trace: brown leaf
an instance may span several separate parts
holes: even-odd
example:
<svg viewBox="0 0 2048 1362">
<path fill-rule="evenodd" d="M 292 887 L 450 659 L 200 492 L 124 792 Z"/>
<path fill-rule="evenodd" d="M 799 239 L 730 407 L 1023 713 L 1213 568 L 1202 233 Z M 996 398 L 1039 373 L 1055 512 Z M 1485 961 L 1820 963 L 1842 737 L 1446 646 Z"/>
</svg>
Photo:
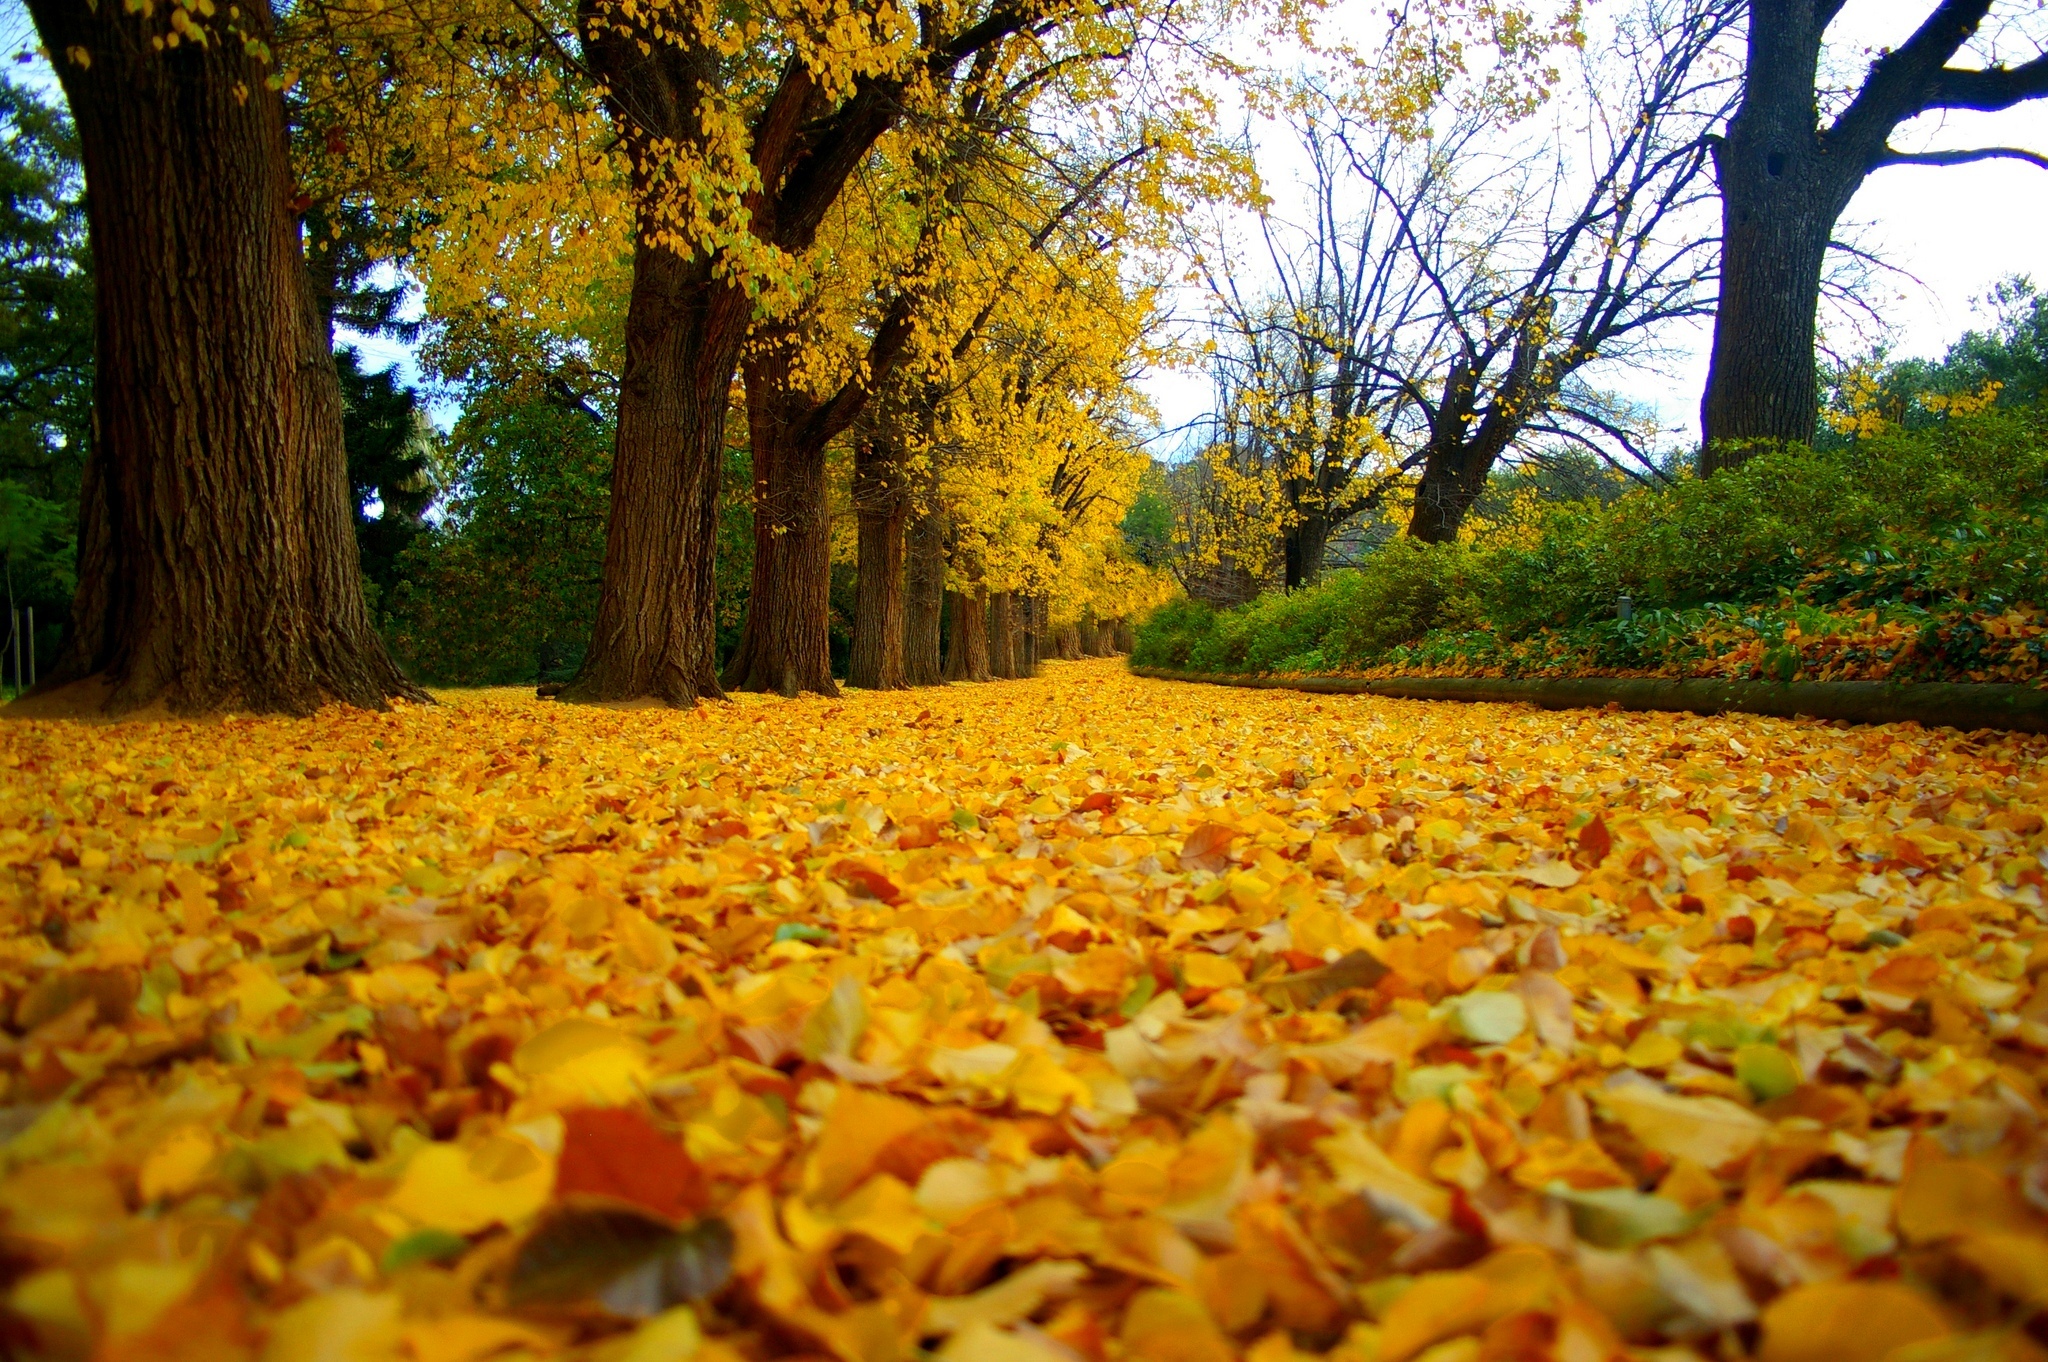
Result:
<svg viewBox="0 0 2048 1362">
<path fill-rule="evenodd" d="M 1180 852 L 1179 859 L 1182 869 L 1218 871 L 1229 863 L 1228 848 L 1231 842 L 1241 835 L 1237 830 L 1221 823 L 1210 822 L 1198 825 L 1189 833 Z"/>
<path fill-rule="evenodd" d="M 706 1218 L 680 1231 L 668 1222 L 627 1208 L 562 1208 L 543 1220 L 519 1246 L 506 1285 L 507 1303 L 516 1308 L 596 1305 L 616 1315 L 644 1319 L 672 1306 L 716 1294 L 730 1278 L 735 1243 L 731 1228 L 720 1218 Z"/>
<path fill-rule="evenodd" d="M 1259 992 L 1269 1004 L 1277 1008 L 1311 1009 L 1338 993 L 1356 989 L 1371 989 L 1389 973 L 1388 966 L 1366 951 L 1354 951 L 1326 965 L 1285 975 L 1260 985 Z"/>
</svg>

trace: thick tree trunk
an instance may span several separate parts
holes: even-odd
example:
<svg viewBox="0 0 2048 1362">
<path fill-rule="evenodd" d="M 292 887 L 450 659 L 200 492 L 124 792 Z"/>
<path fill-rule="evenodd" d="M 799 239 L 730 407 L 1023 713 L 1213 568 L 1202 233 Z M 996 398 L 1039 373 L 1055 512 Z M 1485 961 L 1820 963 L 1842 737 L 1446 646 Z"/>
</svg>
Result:
<svg viewBox="0 0 2048 1362">
<path fill-rule="evenodd" d="M 1752 7 L 1742 103 L 1715 151 L 1714 165 L 1722 197 L 1723 240 L 1721 282 L 1707 384 L 1701 407 L 1704 442 L 1700 465 L 1704 474 L 1740 464 L 1752 451 L 1745 442 L 1812 439 L 1819 412 L 1814 346 L 1822 268 L 1835 222 L 1867 172 L 1868 158 L 1850 147 L 1826 148 L 1816 126 L 1813 102 L 1822 24 L 1813 0 L 1759 0 Z"/>
<path fill-rule="evenodd" d="M 625 329 L 624 367 L 618 399 L 610 517 L 597 618 L 584 664 L 560 698 L 599 703 L 651 698 L 679 706 L 722 694 L 717 678 L 714 554 L 723 445 L 733 379 L 751 319 L 752 303 L 742 286 L 715 276 L 709 255 L 684 256 L 651 242 L 674 235 L 661 213 L 661 145 L 695 136 L 688 95 L 700 79 L 688 54 L 666 47 L 654 55 L 587 0 L 579 9 L 586 59 L 609 88 L 608 100 L 631 153 L 639 214 Z"/>
<path fill-rule="evenodd" d="M 1700 462 L 1703 474 L 1738 465 L 1753 452 L 1747 441 L 1811 441 L 1818 419 L 1818 391 L 1815 364 L 1816 315 L 1823 262 L 1834 219 L 1818 211 L 1757 213 L 1742 221 L 1743 192 L 1724 193 L 1724 245 L 1721 294 L 1702 415 L 1705 442 Z"/>
<path fill-rule="evenodd" d="M 589 650 L 577 676 L 560 694 L 563 700 L 598 702 L 653 698 L 679 707 L 722 694 L 717 681 L 713 565 L 721 459 L 731 382 L 750 312 L 745 297 L 712 281 L 704 264 L 643 243 L 636 247 L 625 332 L 625 362 L 618 403 L 610 515 L 599 605 Z"/>
<path fill-rule="evenodd" d="M 1101 629 L 1100 623 L 1090 614 L 1083 617 L 1077 624 L 1080 655 L 1089 658 L 1102 656 Z"/>
<path fill-rule="evenodd" d="M 1056 629 L 1055 634 L 1056 655 L 1063 660 L 1079 660 L 1083 655 L 1080 633 L 1079 623 L 1071 623 Z"/>
<path fill-rule="evenodd" d="M 833 696 L 839 694 L 830 672 L 829 635 L 830 548 L 825 475 L 825 439 L 819 437 L 815 406 L 792 390 L 790 369 L 795 340 L 776 337 L 750 345 L 744 364 L 754 479 L 754 558 L 745 624 L 723 681 L 727 688 L 792 695 L 807 691 Z"/>
<path fill-rule="evenodd" d="M 940 513 L 928 509 L 913 518 L 907 534 L 904 594 L 903 656 L 905 684 L 912 686 L 939 685 L 946 679 L 941 659 L 942 615 L 947 597 L 944 587 L 946 567 L 946 524 Z"/>
<path fill-rule="evenodd" d="M 282 97 L 266 83 L 271 71 L 235 39 L 152 48 L 170 30 L 167 8 L 139 16 L 123 5 L 36 0 L 29 9 L 57 67 L 81 141 L 97 296 L 96 428 L 81 504 L 81 558 L 71 634 L 50 673 L 16 712 L 118 714 L 159 707 L 178 715 L 227 709 L 306 713 L 329 700 L 382 709 L 388 697 L 426 698 L 392 665 L 365 608 L 346 472 L 339 387 L 301 253 Z M 258 0 L 240 18 L 256 41 L 269 37 L 271 14 Z"/>
<path fill-rule="evenodd" d="M 1128 619 L 1120 618 L 1115 621 L 1112 637 L 1113 648 L 1117 655 L 1128 655 L 1133 651 L 1135 644 L 1135 630 Z"/>
<path fill-rule="evenodd" d="M 848 685 L 871 689 L 899 689 L 907 687 L 905 659 L 905 566 L 908 499 L 895 446 L 879 436 L 861 441 L 856 447 L 852 498 L 857 521 L 858 576 L 852 646 L 848 669 Z"/>
<path fill-rule="evenodd" d="M 1284 585 L 1290 590 L 1315 584 L 1320 578 L 1326 552 L 1330 526 L 1327 517 L 1317 514 L 1306 515 L 1284 535 Z"/>
<path fill-rule="evenodd" d="M 986 588 L 976 587 L 972 593 L 945 592 L 952 624 L 943 674 L 947 681 L 986 681 L 991 679 L 989 635 L 987 630 L 988 604 Z"/>
<path fill-rule="evenodd" d="M 1018 676 L 1017 657 L 1017 628 L 1015 599 L 1011 591 L 993 592 L 988 597 L 987 645 L 990 677 L 997 679 L 1014 679 Z"/>
<path fill-rule="evenodd" d="M 1468 447 L 1462 445 L 1440 453 L 1435 447 L 1430 451 L 1417 489 L 1408 532 L 1411 537 L 1425 543 L 1448 543 L 1456 540 L 1464 518 L 1485 487 L 1486 470 L 1474 473 Z"/>
</svg>

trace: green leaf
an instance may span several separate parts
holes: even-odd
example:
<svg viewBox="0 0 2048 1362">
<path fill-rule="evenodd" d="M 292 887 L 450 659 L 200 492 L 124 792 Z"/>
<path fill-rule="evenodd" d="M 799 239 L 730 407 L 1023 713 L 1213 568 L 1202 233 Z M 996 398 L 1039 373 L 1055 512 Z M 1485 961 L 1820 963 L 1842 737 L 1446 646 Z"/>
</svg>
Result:
<svg viewBox="0 0 2048 1362">
<path fill-rule="evenodd" d="M 441 1229 L 427 1227 L 395 1241 L 387 1247 L 379 1265 L 383 1273 L 389 1275 L 419 1263 L 444 1262 L 458 1257 L 468 1249 L 470 1242 L 466 1237 Z"/>
<path fill-rule="evenodd" d="M 1673 1238 L 1689 1232 L 1703 1217 L 1666 1198 L 1624 1187 L 1579 1190 L 1559 1181 L 1550 1183 L 1545 1192 L 1567 1204 L 1577 1237 L 1598 1248 L 1626 1249 L 1654 1239 Z"/>
<path fill-rule="evenodd" d="M 776 928 L 773 937 L 773 943 L 779 943 L 795 940 L 817 943 L 833 940 L 832 932 L 807 924 L 792 922 L 784 922 Z"/>
<path fill-rule="evenodd" d="M 1800 1084 L 1800 1073 L 1791 1056 L 1775 1045 L 1749 1044 L 1736 1049 L 1734 1060 L 1735 1075 L 1760 1103 L 1792 1093 Z"/>
</svg>

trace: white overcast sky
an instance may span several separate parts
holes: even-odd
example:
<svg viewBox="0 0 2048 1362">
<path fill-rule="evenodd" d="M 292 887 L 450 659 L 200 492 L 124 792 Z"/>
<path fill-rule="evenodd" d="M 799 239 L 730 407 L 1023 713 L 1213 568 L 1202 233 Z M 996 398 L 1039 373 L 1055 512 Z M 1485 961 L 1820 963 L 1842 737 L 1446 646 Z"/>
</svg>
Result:
<svg viewBox="0 0 2048 1362">
<path fill-rule="evenodd" d="M 2029 274 L 2048 287 L 2048 171 L 2016 160 L 1951 167 L 1893 167 L 1873 174 L 1852 203 L 1844 221 L 1862 225 L 1858 240 L 1904 274 L 1880 278 L 1880 310 L 1890 328 L 1889 341 L 1896 355 L 1936 355 L 1962 332 L 1982 323 L 1970 302 L 2007 274 Z M 1895 136 L 1895 144 L 1912 149 L 2008 145 L 2048 152 L 2048 101 L 2037 101 L 1997 115 L 1958 113 L 1923 120 Z M 1846 76 L 1855 74 L 1869 50 L 1898 45 L 1928 11 L 1929 0 L 1851 0 L 1829 31 L 1829 58 Z M 1632 395 L 1655 404 L 1676 441 L 1697 439 L 1697 403 L 1703 383 L 1708 330 L 1700 325 L 1692 336 L 1670 337 L 1684 357 L 1659 376 L 1631 376 L 1625 385 Z M 1143 381 L 1168 429 L 1199 417 L 1208 408 L 1210 388 L 1199 375 L 1158 371 Z M 20 0 L 0 0 L 0 55 L 33 50 L 34 34 Z M 16 76 L 50 89 L 56 84 L 46 64 L 32 59 L 9 62 Z M 1282 206 L 1289 200 L 1283 163 L 1267 165 L 1268 190 Z M 404 347 L 386 341 L 364 345 L 374 358 L 410 363 Z M 2033 0 L 1997 0 L 1993 16 L 2033 7 Z M 1163 439 L 1154 452 L 1169 452 L 1173 442 Z M 2031 53 L 2016 49 L 2008 58 L 2016 62 Z M 1590 0 L 1594 11 L 1617 0 Z"/>
</svg>

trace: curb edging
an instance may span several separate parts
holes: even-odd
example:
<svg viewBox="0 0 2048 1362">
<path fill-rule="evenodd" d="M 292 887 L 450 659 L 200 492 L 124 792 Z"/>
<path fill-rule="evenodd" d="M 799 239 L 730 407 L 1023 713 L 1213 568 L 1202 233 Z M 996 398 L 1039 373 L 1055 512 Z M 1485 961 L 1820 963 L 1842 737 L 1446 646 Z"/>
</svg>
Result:
<svg viewBox="0 0 2048 1362">
<path fill-rule="evenodd" d="M 1872 724 L 1916 722 L 1924 726 L 2048 733 L 2048 690 L 1998 683 L 1841 681 L 1837 682 L 1767 682 L 1709 679 L 1612 678 L 1608 677 L 1519 680 L 1500 678 L 1363 678 L 1319 676 L 1295 678 L 1182 672 L 1131 665 L 1131 674 L 1152 679 L 1248 688 L 1290 690 L 1324 694 L 1358 694 L 1402 699 L 1530 704 L 1543 709 L 1598 708 L 1614 705 L 1625 710 L 1708 714 L 1743 713 Z"/>
</svg>

